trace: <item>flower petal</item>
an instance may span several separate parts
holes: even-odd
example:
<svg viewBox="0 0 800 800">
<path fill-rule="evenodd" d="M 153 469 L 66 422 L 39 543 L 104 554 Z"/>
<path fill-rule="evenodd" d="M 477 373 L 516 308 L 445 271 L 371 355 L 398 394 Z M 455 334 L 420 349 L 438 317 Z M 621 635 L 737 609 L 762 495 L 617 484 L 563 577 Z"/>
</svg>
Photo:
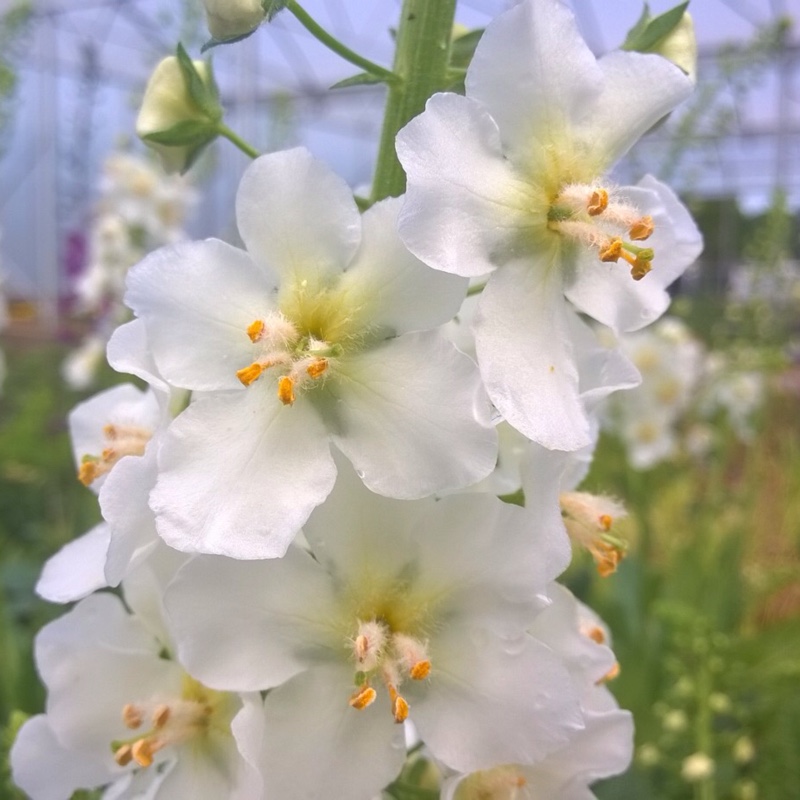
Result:
<svg viewBox="0 0 800 800">
<path fill-rule="evenodd" d="M 239 230 L 250 254 L 258 264 L 278 272 L 285 282 L 313 281 L 318 289 L 347 266 L 359 245 L 361 234 L 360 216 L 351 191 L 345 182 L 322 162 L 317 160 L 303 147 L 262 156 L 251 163 L 242 177 L 236 200 L 236 212 Z"/>
<path fill-rule="evenodd" d="M 559 262 L 544 255 L 534 261 L 518 261 L 507 265 L 492 276 L 482 294 L 475 320 L 476 352 L 489 397 L 507 421 L 524 435 L 550 449 L 573 450 L 583 447 L 590 442 L 590 426 L 579 398 L 579 378 L 568 320 L 568 311 L 562 293 L 562 280 Z"/>
<path fill-rule="evenodd" d="M 275 280 L 256 265 L 247 254 L 220 241 L 211 239 L 201 242 L 191 242 L 155 251 L 128 272 L 125 302 L 145 323 L 153 358 L 160 374 L 171 384 L 194 390 L 242 389 L 235 371 L 251 362 L 254 346 L 247 334 L 247 328 L 255 320 L 261 318 L 275 306 L 271 298 L 275 288 Z"/>
<path fill-rule="evenodd" d="M 326 405 L 323 412 L 331 418 L 332 439 L 339 449 L 348 457 L 370 490 L 387 496 L 409 499 L 475 483 L 489 473 L 495 465 L 497 448 L 496 433 L 489 423 L 488 407 L 474 362 L 460 352 L 437 331 L 408 334 L 385 342 L 350 359 L 340 367 L 340 379 L 330 385 L 330 393 L 340 401 Z"/>
<path fill-rule="evenodd" d="M 519 4 L 499 16 L 488 26 L 479 43 L 467 74 L 466 89 L 468 97 L 478 100 L 497 122 L 504 143 L 513 161 L 518 156 L 526 160 L 534 138 L 554 141 L 573 124 L 586 117 L 600 93 L 601 73 L 594 56 L 579 33 L 573 14 L 564 4 L 555 0 L 538 0 Z"/>
<path fill-rule="evenodd" d="M 528 212 L 530 187 L 517 178 L 503 155 L 496 123 L 478 103 L 454 94 L 436 94 L 428 100 L 425 111 L 406 125 L 397 136 L 397 154 L 408 176 L 406 200 L 399 219 L 400 236 L 413 254 L 434 268 L 467 277 L 485 274 L 512 257 L 531 222 Z"/>
<path fill-rule="evenodd" d="M 692 80 L 678 67 L 661 55 L 616 51 L 603 57 L 598 63 L 603 75 L 603 90 L 583 122 L 575 132 L 576 138 L 585 142 L 588 147 L 608 154 L 607 167 L 619 160 L 639 138 L 690 95 L 694 87 Z"/>
<path fill-rule="evenodd" d="M 242 392 L 201 397 L 190 405 L 167 429 L 159 455 L 159 477 L 150 501 L 156 515 L 158 532 L 171 547 L 188 552 L 202 552 L 246 559 L 281 557 L 313 508 L 328 496 L 337 475 L 329 449 L 327 432 L 307 397 L 302 397 L 292 406 L 282 406 L 272 392 L 273 387 L 263 379 Z"/>
<path fill-rule="evenodd" d="M 46 562 L 35 588 L 36 593 L 45 600 L 55 603 L 63 603 L 74 602 L 108 585 L 105 577 L 104 570 L 109 544 L 110 532 L 108 524 L 101 523 L 82 536 L 66 544 Z"/>
<path fill-rule="evenodd" d="M 381 789 L 397 776 L 405 759 L 403 727 L 395 723 L 384 692 L 380 692 L 377 701 L 365 709 L 357 710 L 349 706 L 348 698 L 352 688 L 352 671 L 346 667 L 314 667 L 270 692 L 265 701 L 266 736 L 263 751 L 263 770 L 271 795 L 282 800 L 304 800 L 331 796 L 332 789 L 337 800 L 362 800 L 379 795 Z"/>
<path fill-rule="evenodd" d="M 363 241 L 358 253 L 342 278 L 342 291 L 347 293 L 348 303 L 365 314 L 363 327 L 384 326 L 395 334 L 435 327 L 454 318 L 466 294 L 467 280 L 432 269 L 415 258 L 406 248 L 397 235 L 397 220 L 403 200 L 399 198 L 389 198 L 367 209 L 363 216 Z"/>
</svg>

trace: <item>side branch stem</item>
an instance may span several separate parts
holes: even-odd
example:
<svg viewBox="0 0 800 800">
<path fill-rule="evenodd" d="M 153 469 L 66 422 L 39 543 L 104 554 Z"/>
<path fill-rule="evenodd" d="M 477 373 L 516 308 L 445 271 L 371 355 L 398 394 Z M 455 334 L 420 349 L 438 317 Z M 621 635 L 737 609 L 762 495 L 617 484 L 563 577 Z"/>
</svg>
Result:
<svg viewBox="0 0 800 800">
<path fill-rule="evenodd" d="M 251 158 L 254 159 L 258 158 L 261 154 L 258 150 L 244 140 L 228 127 L 225 123 L 219 122 L 217 130 L 219 134 L 230 141 L 239 149 Z"/>
</svg>

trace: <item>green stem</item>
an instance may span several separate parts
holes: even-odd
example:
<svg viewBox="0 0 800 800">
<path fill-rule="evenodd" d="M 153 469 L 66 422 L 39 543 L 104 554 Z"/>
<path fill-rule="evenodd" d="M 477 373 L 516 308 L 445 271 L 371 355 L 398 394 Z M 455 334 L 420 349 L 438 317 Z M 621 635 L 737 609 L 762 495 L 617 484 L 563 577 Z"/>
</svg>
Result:
<svg viewBox="0 0 800 800">
<path fill-rule="evenodd" d="M 251 158 L 255 159 L 259 157 L 261 153 L 240 137 L 226 125 L 220 121 L 217 128 L 218 133 L 229 140 L 239 149 Z"/>
<path fill-rule="evenodd" d="M 467 297 L 475 296 L 476 295 L 482 293 L 482 292 L 486 286 L 487 282 L 483 282 L 469 287 L 467 293 Z"/>
<path fill-rule="evenodd" d="M 370 74 L 380 78 L 391 84 L 397 80 L 394 73 L 355 53 L 321 27 L 295 0 L 288 0 L 286 7 L 311 34 L 331 50 L 339 55 L 344 59 L 361 68 Z"/>
<path fill-rule="evenodd" d="M 398 196 L 405 191 L 405 175 L 395 153 L 395 136 L 404 125 L 423 110 L 427 99 L 434 93 L 448 86 L 448 67 L 456 0 L 404 0 L 397 35 L 397 46 L 393 70 L 398 79 L 389 89 L 371 198 L 372 203 L 389 196 Z"/>
</svg>

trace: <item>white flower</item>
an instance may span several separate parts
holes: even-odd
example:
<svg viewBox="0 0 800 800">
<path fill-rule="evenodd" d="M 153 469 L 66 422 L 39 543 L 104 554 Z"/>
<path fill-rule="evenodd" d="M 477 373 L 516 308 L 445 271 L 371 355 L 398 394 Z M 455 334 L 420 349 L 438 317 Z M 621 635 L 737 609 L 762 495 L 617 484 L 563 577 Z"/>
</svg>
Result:
<svg viewBox="0 0 800 800">
<path fill-rule="evenodd" d="M 633 723 L 629 712 L 619 710 L 613 697 L 603 685 L 605 676 L 614 669 L 613 653 L 608 649 L 608 631 L 592 611 L 581 604 L 563 587 L 553 584 L 549 593 L 554 603 L 537 618 L 533 633 L 558 653 L 569 667 L 576 685 L 581 687 L 585 728 L 575 733 L 566 744 L 532 765 L 506 764 L 466 776 L 451 776 L 442 787 L 441 800 L 587 800 L 596 796 L 588 789 L 593 782 L 623 772 L 630 765 L 633 749 Z"/>
<path fill-rule="evenodd" d="M 476 482 L 494 467 L 496 438 L 475 364 L 432 328 L 452 318 L 464 294 L 465 281 L 426 268 L 403 248 L 394 230 L 400 200 L 390 199 L 374 206 L 361 218 L 346 184 L 302 148 L 258 158 L 245 172 L 237 197 L 237 218 L 248 253 L 212 239 L 155 252 L 129 273 L 126 301 L 144 323 L 156 368 L 173 385 L 203 393 L 170 425 L 159 454 L 159 478 L 151 499 L 161 536 L 174 548 L 249 558 L 280 557 L 311 511 L 329 494 L 337 474 L 330 451 L 331 442 L 348 457 L 371 490 L 393 497 L 414 498 Z"/>
<path fill-rule="evenodd" d="M 617 330 L 632 330 L 649 323 L 665 310 L 670 300 L 665 289 L 697 257 L 702 239 L 686 210 L 668 188 L 649 176 L 636 187 L 615 187 L 602 175 L 639 137 L 689 94 L 693 84 L 678 68 L 659 56 L 617 51 L 597 61 L 579 35 L 572 14 L 557 0 L 526 0 L 500 16 L 485 31 L 466 76 L 466 96 L 434 94 L 424 112 L 399 133 L 397 151 L 408 176 L 407 198 L 400 221 L 401 236 L 414 254 L 437 269 L 470 277 L 492 272 L 481 298 L 475 325 L 478 361 L 491 399 L 507 421 L 531 439 L 553 449 L 575 450 L 589 443 L 589 424 L 579 398 L 580 369 L 575 360 L 570 322 L 576 309 Z"/>
<path fill-rule="evenodd" d="M 171 643 L 163 632 L 156 607 L 164 582 L 148 570 L 138 575 L 125 599 L 141 613 L 130 615 L 119 598 L 102 592 L 80 602 L 72 611 L 41 629 L 36 640 L 36 663 L 47 690 L 46 714 L 34 717 L 23 726 L 11 751 L 12 779 L 35 800 L 68 800 L 74 790 L 112 784 L 111 795 L 121 797 L 146 796 L 152 800 L 218 800 L 223 797 L 256 800 L 262 792 L 259 774 L 251 765 L 262 736 L 263 717 L 259 695 L 240 696 L 212 691 L 189 676 L 171 654 Z"/>
<path fill-rule="evenodd" d="M 327 502 L 313 513 L 304 530 L 313 555 L 294 547 L 280 560 L 247 562 L 197 556 L 180 571 L 164 599 L 182 660 L 204 683 L 221 689 L 270 690 L 265 703 L 266 729 L 263 768 L 275 797 L 285 800 L 329 796 L 349 800 L 370 797 L 396 776 L 405 758 L 403 731 L 397 723 L 409 719 L 431 753 L 454 770 L 467 771 L 508 762 L 531 763 L 562 744 L 582 726 L 566 671 L 548 648 L 525 632 L 544 604 L 547 581 L 566 565 L 568 548 L 552 484 L 542 488 L 540 512 L 534 525 L 523 510 L 486 495 L 473 494 L 400 502 L 369 493 L 349 470 L 343 470 Z M 225 586 L 225 592 L 208 591 L 210 586 Z"/>
</svg>

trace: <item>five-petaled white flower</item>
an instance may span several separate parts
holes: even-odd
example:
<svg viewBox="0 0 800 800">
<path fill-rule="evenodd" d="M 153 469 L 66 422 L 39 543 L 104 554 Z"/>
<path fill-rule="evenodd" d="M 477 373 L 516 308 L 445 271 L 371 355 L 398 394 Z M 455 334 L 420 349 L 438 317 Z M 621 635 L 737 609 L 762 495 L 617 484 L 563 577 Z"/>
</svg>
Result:
<svg viewBox="0 0 800 800">
<path fill-rule="evenodd" d="M 475 327 L 478 362 L 490 397 L 504 418 L 528 437 L 551 449 L 576 450 L 590 442 L 589 423 L 579 397 L 580 370 L 574 357 L 570 320 L 576 309 L 613 328 L 632 331 L 654 320 L 668 305 L 667 287 L 699 254 L 702 240 L 686 209 L 666 186 L 648 176 L 635 187 L 616 187 L 602 175 L 645 132 L 691 92 L 693 83 L 682 71 L 660 56 L 616 51 L 597 61 L 579 35 L 573 16 L 559 0 L 525 0 L 488 25 L 467 73 L 465 97 L 447 93 L 432 96 L 424 112 L 398 134 L 397 152 L 409 178 L 406 202 L 400 219 L 400 234 L 413 253 L 436 269 L 471 277 L 492 272 L 480 301 Z"/>
<path fill-rule="evenodd" d="M 496 434 L 489 422 L 489 405 L 473 362 L 454 348 L 436 328 L 456 314 L 467 285 L 462 279 L 429 269 L 406 250 L 394 230 L 401 200 L 389 199 L 373 206 L 361 218 L 348 186 L 306 151 L 298 149 L 260 157 L 245 172 L 237 197 L 237 219 L 247 252 L 212 239 L 159 250 L 129 272 L 126 301 L 144 324 L 157 370 L 168 383 L 200 393 L 168 429 L 159 452 L 159 476 L 151 498 L 160 535 L 173 547 L 248 559 L 281 556 L 310 513 L 330 493 L 336 474 L 330 443 L 347 456 L 371 491 L 399 498 L 415 498 L 473 483 L 492 471 L 496 456 Z"/>
</svg>

